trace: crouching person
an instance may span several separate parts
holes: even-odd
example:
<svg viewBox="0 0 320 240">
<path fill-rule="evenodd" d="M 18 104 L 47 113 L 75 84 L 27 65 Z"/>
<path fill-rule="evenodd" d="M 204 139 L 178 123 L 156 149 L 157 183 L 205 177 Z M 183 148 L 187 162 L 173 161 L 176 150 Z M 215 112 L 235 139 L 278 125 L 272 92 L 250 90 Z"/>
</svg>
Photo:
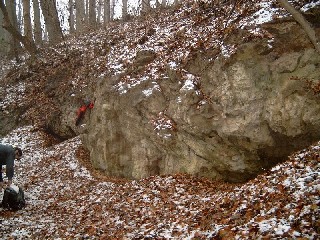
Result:
<svg viewBox="0 0 320 240">
<path fill-rule="evenodd" d="M 12 184 L 12 179 L 14 175 L 14 160 L 22 158 L 22 151 L 20 148 L 14 147 L 7 145 L 0 144 L 0 190 L 1 192 L 3 187 L 4 189 L 5 187 L 2 202 L 0 203 L 0 207 L 5 208 L 11 210 L 19 210 L 25 207 L 24 193 L 21 187 Z M 6 166 L 6 176 L 8 177 L 8 181 L 7 186 L 4 186 L 3 182 L 2 169 L 3 164 Z"/>
<path fill-rule="evenodd" d="M 0 144 L 0 171 L 0 189 L 4 187 L 3 185 L 2 166 L 5 165 L 6 167 L 6 175 L 8 178 L 8 184 L 6 185 L 10 186 L 12 183 L 12 179 L 14 175 L 14 160 L 16 159 L 20 159 L 22 156 L 22 151 L 20 148 L 7 145 Z"/>
</svg>

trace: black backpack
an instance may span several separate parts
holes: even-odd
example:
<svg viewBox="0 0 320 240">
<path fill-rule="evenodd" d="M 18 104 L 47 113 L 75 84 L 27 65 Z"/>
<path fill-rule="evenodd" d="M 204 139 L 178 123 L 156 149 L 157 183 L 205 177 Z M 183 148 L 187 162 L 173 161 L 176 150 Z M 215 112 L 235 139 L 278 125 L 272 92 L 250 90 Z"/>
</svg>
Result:
<svg viewBox="0 0 320 240">
<path fill-rule="evenodd" d="M 18 193 L 12 188 L 11 187 L 7 187 L 4 191 L 4 193 L 2 203 L 2 207 L 5 208 L 12 210 L 19 210 L 25 207 L 25 202 L 24 193 L 21 187 L 19 187 L 19 191 Z"/>
</svg>

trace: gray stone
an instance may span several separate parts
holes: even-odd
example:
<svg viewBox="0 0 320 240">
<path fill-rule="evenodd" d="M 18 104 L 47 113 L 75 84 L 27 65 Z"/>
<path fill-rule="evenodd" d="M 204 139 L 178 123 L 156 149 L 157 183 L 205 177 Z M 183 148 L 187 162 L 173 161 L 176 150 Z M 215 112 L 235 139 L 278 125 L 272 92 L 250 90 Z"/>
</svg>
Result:
<svg viewBox="0 0 320 240">
<path fill-rule="evenodd" d="M 198 67 L 198 62 L 188 62 L 187 71 L 195 76 L 194 87 L 184 87 L 186 77 L 172 69 L 167 69 L 168 78 L 159 80 L 160 89 L 152 91 L 151 95 L 146 96 L 142 93 L 154 84 L 150 81 L 136 86 L 122 95 L 114 89 L 103 85 L 96 89 L 95 94 L 97 101 L 90 118 L 86 133 L 81 136 L 90 153 L 91 160 L 97 168 L 101 168 L 110 175 L 135 179 L 157 174 L 167 174 L 180 172 L 236 182 L 245 181 L 278 162 L 285 159 L 291 152 L 319 139 L 320 133 L 320 99 L 305 89 L 304 77 L 320 78 L 319 64 L 320 58 L 314 50 L 307 49 L 302 51 L 282 55 L 275 61 L 270 61 L 270 55 L 254 55 L 252 44 L 247 46 L 226 65 L 220 58 L 211 64 L 203 62 L 202 66 L 207 65 L 206 69 Z M 251 57 L 250 61 L 242 60 L 241 54 Z M 201 82 L 201 86 L 197 86 L 197 81 Z M 107 78 L 104 82 L 110 82 Z"/>
</svg>

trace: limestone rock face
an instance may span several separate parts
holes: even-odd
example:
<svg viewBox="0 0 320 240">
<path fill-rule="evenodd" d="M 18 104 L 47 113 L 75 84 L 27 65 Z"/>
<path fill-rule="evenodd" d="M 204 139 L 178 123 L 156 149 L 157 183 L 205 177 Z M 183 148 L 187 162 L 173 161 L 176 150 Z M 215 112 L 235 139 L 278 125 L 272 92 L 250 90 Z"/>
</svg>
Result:
<svg viewBox="0 0 320 240">
<path fill-rule="evenodd" d="M 184 67 L 185 71 L 177 70 L 169 65 L 166 70 L 166 77 L 155 80 L 146 80 L 122 93 L 116 86 L 117 78 L 108 78 L 100 79 L 95 91 L 96 102 L 87 123 L 87 127 L 82 137 L 85 145 L 89 150 L 94 166 L 103 170 L 110 175 L 136 179 L 156 174 L 167 174 L 180 172 L 237 182 L 245 181 L 278 162 L 285 159 L 292 151 L 302 148 L 319 139 L 320 133 L 320 98 L 307 89 L 306 79 L 320 79 L 319 63 L 320 57 L 313 49 L 306 49 L 284 53 L 268 53 L 268 46 L 261 43 L 244 43 L 228 61 L 218 58 L 213 61 L 207 53 L 199 51 Z M 143 59 L 142 64 L 153 59 L 153 53 L 148 52 L 146 57 L 139 55 L 138 59 Z"/>
</svg>

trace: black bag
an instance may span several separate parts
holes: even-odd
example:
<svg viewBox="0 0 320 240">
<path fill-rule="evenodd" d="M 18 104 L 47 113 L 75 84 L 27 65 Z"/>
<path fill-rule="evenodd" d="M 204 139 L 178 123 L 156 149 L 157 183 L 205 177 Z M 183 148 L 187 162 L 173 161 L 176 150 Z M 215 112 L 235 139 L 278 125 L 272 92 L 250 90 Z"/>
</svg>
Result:
<svg viewBox="0 0 320 240">
<path fill-rule="evenodd" d="M 12 210 L 19 210 L 25 207 L 25 202 L 24 193 L 21 187 L 19 187 L 19 191 L 18 192 L 14 189 L 12 187 L 8 187 L 4 190 L 4 194 L 2 202 L 2 207 L 5 208 Z"/>
</svg>

